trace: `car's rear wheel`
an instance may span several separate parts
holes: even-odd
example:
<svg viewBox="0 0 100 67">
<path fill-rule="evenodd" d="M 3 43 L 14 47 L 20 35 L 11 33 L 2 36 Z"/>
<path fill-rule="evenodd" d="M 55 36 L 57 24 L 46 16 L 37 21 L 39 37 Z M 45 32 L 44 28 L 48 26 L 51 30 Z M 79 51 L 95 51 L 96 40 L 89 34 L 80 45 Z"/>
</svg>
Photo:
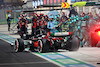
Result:
<svg viewBox="0 0 100 67">
<path fill-rule="evenodd" d="M 24 43 L 23 39 L 19 39 L 15 40 L 15 52 L 22 52 L 25 48 L 24 47 Z"/>
<path fill-rule="evenodd" d="M 37 46 L 38 50 L 39 53 L 45 52 L 48 52 L 49 50 L 49 45 L 50 45 L 48 40 L 46 39 L 41 39 L 43 40 L 39 40 L 38 43 L 38 48 Z"/>
<path fill-rule="evenodd" d="M 69 45 L 69 51 L 77 51 L 78 50 L 80 45 L 79 42 L 78 38 L 77 37 L 73 37 L 70 44 Z"/>
<path fill-rule="evenodd" d="M 39 53 L 43 52 L 42 51 L 42 49 L 43 45 L 41 40 L 39 40 L 38 43 L 38 47 L 37 48 Z"/>
</svg>

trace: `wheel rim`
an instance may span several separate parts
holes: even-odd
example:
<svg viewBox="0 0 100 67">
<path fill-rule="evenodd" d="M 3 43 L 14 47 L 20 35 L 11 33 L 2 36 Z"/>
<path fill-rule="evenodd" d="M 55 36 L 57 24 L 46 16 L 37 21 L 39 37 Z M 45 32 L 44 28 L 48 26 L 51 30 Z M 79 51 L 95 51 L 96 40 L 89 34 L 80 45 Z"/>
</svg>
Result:
<svg viewBox="0 0 100 67">
<path fill-rule="evenodd" d="M 42 51 L 42 41 L 40 39 L 38 42 L 38 52 L 41 53 Z"/>
<path fill-rule="evenodd" d="M 15 42 L 15 52 L 18 52 L 18 44 L 19 46 L 17 39 Z"/>
<path fill-rule="evenodd" d="M 39 47 L 39 52 L 41 49 L 41 45 L 39 45 L 40 49 Z M 41 44 L 40 41 L 39 44 Z"/>
</svg>

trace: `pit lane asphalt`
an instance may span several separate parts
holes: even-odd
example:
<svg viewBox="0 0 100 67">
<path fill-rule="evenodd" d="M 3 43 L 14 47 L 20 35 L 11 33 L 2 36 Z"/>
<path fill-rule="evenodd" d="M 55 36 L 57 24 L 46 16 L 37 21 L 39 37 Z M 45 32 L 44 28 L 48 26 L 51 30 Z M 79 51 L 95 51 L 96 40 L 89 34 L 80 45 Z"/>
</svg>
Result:
<svg viewBox="0 0 100 67">
<path fill-rule="evenodd" d="M 0 67 L 59 67 L 57 65 L 50 63 L 50 62 L 43 59 L 39 57 L 28 52 L 20 52 L 16 53 L 12 50 L 11 49 L 10 44 L 2 40 L 0 40 Z"/>
</svg>

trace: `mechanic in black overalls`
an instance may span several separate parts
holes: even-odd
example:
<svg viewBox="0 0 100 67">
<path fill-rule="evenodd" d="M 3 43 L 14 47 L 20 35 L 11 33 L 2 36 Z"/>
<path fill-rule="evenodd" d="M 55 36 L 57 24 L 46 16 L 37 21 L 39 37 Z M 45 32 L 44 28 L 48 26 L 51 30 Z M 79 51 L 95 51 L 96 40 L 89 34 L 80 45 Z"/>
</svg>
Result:
<svg viewBox="0 0 100 67">
<path fill-rule="evenodd" d="M 20 20 L 19 21 L 19 25 L 20 31 L 19 35 L 20 34 L 22 38 L 23 34 L 26 34 L 27 32 L 27 25 L 28 21 L 25 19 L 24 18 L 23 14 Z"/>
<path fill-rule="evenodd" d="M 34 14 L 32 20 L 32 36 L 34 36 L 34 38 L 37 38 L 36 34 L 37 35 L 38 34 L 37 30 L 39 29 L 38 16 L 37 14 Z"/>
<path fill-rule="evenodd" d="M 11 18 L 11 14 L 9 14 L 7 20 L 8 27 L 8 31 L 10 31 L 10 29 L 11 19 L 14 19 L 12 18 Z"/>
</svg>

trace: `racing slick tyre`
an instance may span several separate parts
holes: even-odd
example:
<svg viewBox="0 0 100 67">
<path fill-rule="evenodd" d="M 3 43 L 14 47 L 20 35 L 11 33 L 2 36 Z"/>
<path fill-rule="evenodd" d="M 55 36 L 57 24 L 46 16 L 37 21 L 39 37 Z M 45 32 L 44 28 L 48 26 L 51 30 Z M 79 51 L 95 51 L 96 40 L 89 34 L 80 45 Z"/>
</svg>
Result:
<svg viewBox="0 0 100 67">
<path fill-rule="evenodd" d="M 39 40 L 38 43 L 38 52 L 40 53 L 44 53 L 49 51 L 49 44 L 50 46 L 49 42 L 50 43 L 47 39 L 41 39 L 43 40 Z"/>
<path fill-rule="evenodd" d="M 16 40 L 15 41 L 15 52 L 22 52 L 24 49 L 24 43 L 23 39 L 18 39 Z"/>
<path fill-rule="evenodd" d="M 38 43 L 38 47 L 37 48 L 39 53 L 43 52 L 42 51 L 43 44 L 41 40 L 39 40 Z"/>
<path fill-rule="evenodd" d="M 76 37 L 72 37 L 71 43 L 69 45 L 69 51 L 77 51 L 78 50 L 80 45 L 79 42 L 78 38 Z"/>
</svg>

